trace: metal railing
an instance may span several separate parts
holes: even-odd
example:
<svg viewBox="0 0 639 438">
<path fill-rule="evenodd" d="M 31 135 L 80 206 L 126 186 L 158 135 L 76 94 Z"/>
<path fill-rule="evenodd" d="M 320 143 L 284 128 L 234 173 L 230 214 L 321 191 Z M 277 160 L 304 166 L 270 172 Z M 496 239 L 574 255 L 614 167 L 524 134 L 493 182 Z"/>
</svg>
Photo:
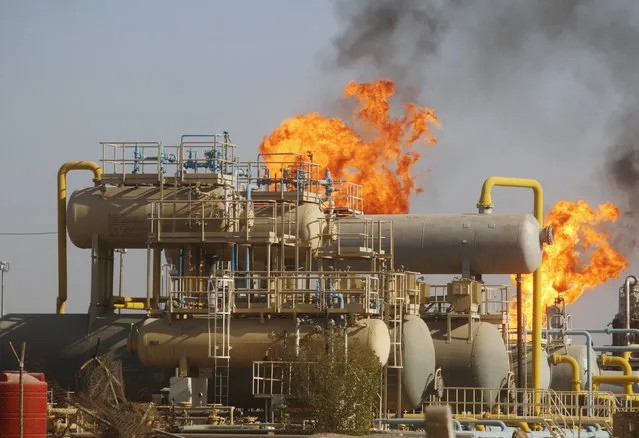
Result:
<svg viewBox="0 0 639 438">
<path fill-rule="evenodd" d="M 479 315 L 509 315 L 509 310 L 510 302 L 509 302 L 510 286 L 504 285 L 482 285 L 482 297 L 479 308 Z M 428 300 L 421 311 L 425 314 L 448 314 L 451 310 L 451 305 L 448 299 L 448 285 L 430 285 L 430 296 Z"/>
<path fill-rule="evenodd" d="M 579 392 L 526 389 L 497 389 L 462 387 L 449 387 L 444 389 L 442 398 L 430 395 L 424 406 L 450 405 L 453 414 L 467 416 L 484 416 L 488 415 L 492 418 L 539 417 L 549 417 L 566 427 L 571 427 L 577 417 L 587 418 L 610 419 L 615 411 L 615 396 L 609 392 L 593 392 L 590 397 L 587 393 Z M 535 391 L 539 394 L 539 402 L 535 402 Z"/>
<path fill-rule="evenodd" d="M 195 200 L 168 200 L 152 202 L 149 217 L 149 231 L 151 239 L 158 242 L 169 239 L 195 239 L 202 242 L 218 239 L 232 239 L 228 242 L 239 239 L 246 241 L 262 238 L 285 237 L 296 238 L 295 214 L 291 213 L 294 207 L 288 203 L 277 203 L 273 201 L 251 201 L 235 199 L 199 199 Z M 234 236 L 228 234 L 233 232 Z"/>
<path fill-rule="evenodd" d="M 369 254 L 392 256 L 393 250 L 393 222 L 380 220 L 355 218 L 343 218 L 336 221 L 326 220 L 329 229 L 335 232 L 333 239 L 328 240 L 327 245 L 324 249 L 326 251 L 332 251 L 336 257 L 340 257 L 357 256 Z"/>
<path fill-rule="evenodd" d="M 304 375 L 308 376 L 310 367 L 313 363 L 309 362 L 264 361 L 254 361 L 252 371 L 252 393 L 254 397 L 261 398 L 269 398 L 273 396 L 294 396 L 293 391 L 293 381 L 297 372 L 301 372 Z"/>
<path fill-rule="evenodd" d="M 274 272 L 270 274 L 253 271 L 249 273 L 243 272 L 235 272 L 235 276 L 231 277 L 234 285 L 230 303 L 233 313 L 311 313 L 315 314 L 326 313 L 354 313 L 370 315 L 378 315 L 383 310 L 379 274 L 344 272 L 312 272 L 308 273 Z M 209 277 L 183 277 L 172 277 L 170 282 L 169 311 L 173 313 L 207 313 L 207 284 Z"/>
</svg>

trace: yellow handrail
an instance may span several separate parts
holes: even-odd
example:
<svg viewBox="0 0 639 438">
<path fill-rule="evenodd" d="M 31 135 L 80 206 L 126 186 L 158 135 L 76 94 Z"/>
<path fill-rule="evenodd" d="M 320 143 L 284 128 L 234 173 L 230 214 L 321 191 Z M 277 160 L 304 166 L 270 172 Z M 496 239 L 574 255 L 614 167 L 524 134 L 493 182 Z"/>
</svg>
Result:
<svg viewBox="0 0 639 438">
<path fill-rule="evenodd" d="M 59 315 L 65 313 L 65 305 L 67 298 L 67 253 L 66 230 L 66 176 L 69 171 L 76 170 L 88 170 L 93 171 L 95 184 L 100 184 L 102 177 L 102 169 L 97 163 L 88 161 L 75 161 L 63 164 L 58 171 L 58 180 L 57 184 L 58 192 L 57 200 L 58 230 L 58 294 L 56 305 L 56 311 Z"/>
</svg>

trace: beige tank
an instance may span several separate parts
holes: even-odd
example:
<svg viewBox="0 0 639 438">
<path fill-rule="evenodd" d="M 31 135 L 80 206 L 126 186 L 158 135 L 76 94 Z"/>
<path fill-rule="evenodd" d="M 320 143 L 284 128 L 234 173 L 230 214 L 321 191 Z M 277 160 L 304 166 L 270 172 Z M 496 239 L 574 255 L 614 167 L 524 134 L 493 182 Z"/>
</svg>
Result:
<svg viewBox="0 0 639 438">
<path fill-rule="evenodd" d="M 148 218 L 151 214 L 153 201 L 159 201 L 161 195 L 159 187 L 111 187 L 107 188 L 93 187 L 75 191 L 69 199 L 67 211 L 67 228 L 70 239 L 78 248 L 90 248 L 93 234 L 97 234 L 102 242 L 113 248 L 146 248 L 149 230 Z M 218 188 L 206 193 L 199 193 L 187 188 L 164 188 L 164 199 L 168 201 L 182 201 L 174 204 L 164 203 L 161 213 L 162 218 L 176 217 L 180 220 L 163 221 L 163 230 L 180 232 L 195 228 L 201 229 L 201 217 L 206 218 L 204 231 L 209 232 L 222 231 L 229 228 L 229 222 L 222 220 L 228 207 L 222 199 L 226 196 L 233 196 L 230 191 L 225 195 L 225 188 Z M 246 212 L 237 212 L 240 220 L 230 226 L 242 228 L 245 224 Z M 195 204 L 191 209 L 186 201 L 199 199 L 209 202 Z M 189 215 L 193 220 L 189 221 Z"/>
<path fill-rule="evenodd" d="M 209 336 L 207 320 L 202 318 L 170 321 L 166 319 L 148 318 L 131 335 L 128 344 L 130 351 L 137 354 L 140 360 L 145 366 L 162 367 L 179 367 L 180 357 L 185 357 L 189 367 L 207 368 L 211 366 L 212 360 L 209 356 Z M 258 318 L 233 318 L 230 323 L 230 366 L 234 368 L 250 368 L 253 361 L 263 360 L 267 352 L 270 360 L 276 360 L 283 355 L 284 333 L 288 349 L 295 349 L 295 322 L 291 319 L 276 319 L 266 320 L 262 324 Z M 357 322 L 356 326 L 349 329 L 349 342 L 357 341 L 373 350 L 382 364 L 386 364 L 390 351 L 390 337 L 388 328 L 384 322 L 378 319 L 365 319 Z M 306 339 L 314 334 L 314 327 L 304 323 L 300 329 L 300 344 L 303 345 Z"/>
</svg>

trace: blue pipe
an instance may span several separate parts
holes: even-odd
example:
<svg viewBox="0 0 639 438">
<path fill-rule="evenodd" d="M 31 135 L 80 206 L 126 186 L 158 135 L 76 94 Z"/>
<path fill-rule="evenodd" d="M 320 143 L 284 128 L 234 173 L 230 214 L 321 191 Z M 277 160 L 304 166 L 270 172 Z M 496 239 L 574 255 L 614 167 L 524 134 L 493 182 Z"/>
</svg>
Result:
<svg viewBox="0 0 639 438">
<path fill-rule="evenodd" d="M 604 346 L 599 346 L 593 347 L 594 352 L 595 351 L 602 352 L 639 352 L 639 346 L 620 346 L 606 345 L 602 345 Z"/>
<path fill-rule="evenodd" d="M 183 249 L 180 248 L 179 250 L 178 265 L 178 276 L 181 277 L 183 276 Z"/>
</svg>

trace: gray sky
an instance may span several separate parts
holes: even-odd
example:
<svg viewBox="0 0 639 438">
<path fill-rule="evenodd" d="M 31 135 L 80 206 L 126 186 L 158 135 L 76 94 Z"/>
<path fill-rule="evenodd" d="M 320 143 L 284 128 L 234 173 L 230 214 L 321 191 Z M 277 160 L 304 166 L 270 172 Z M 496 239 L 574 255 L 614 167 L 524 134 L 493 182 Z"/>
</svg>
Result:
<svg viewBox="0 0 639 438">
<path fill-rule="evenodd" d="M 229 130 L 242 158 L 252 159 L 263 136 L 269 134 L 282 120 L 305 111 L 341 112 L 333 103 L 349 79 L 374 80 L 390 74 L 403 81 L 398 88 L 420 88 L 418 103 L 435 108 L 442 123 L 437 146 L 423 155 L 417 170 L 432 170 L 420 180 L 426 191 L 412 200 L 412 213 L 474 213 L 482 181 L 490 175 L 532 177 L 544 184 L 547 209 L 560 199 L 601 202 L 618 196 L 605 187 L 601 169 L 610 140 L 608 128 L 612 114 L 623 100 L 624 90 L 610 85 L 615 76 L 607 62 L 585 48 L 579 31 L 553 42 L 545 30 L 537 30 L 535 11 L 520 7 L 513 32 L 526 34 L 519 41 L 507 33 L 495 34 L 482 29 L 494 29 L 491 12 L 500 2 L 487 2 L 481 11 L 463 10 L 446 17 L 459 26 L 432 34 L 436 50 L 409 50 L 422 40 L 408 33 L 395 36 L 391 52 L 382 52 L 381 60 L 356 59 L 342 64 L 340 69 L 328 67 L 335 52 L 331 41 L 344 32 L 344 22 L 337 19 L 332 2 L 269 1 L 111 2 L 52 1 L 0 1 L 0 141 L 3 150 L 0 232 L 56 231 L 56 171 L 64 161 L 100 159 L 99 141 L 146 140 L 177 144 L 182 133 L 207 133 Z M 5 301 L 8 312 L 54 312 L 57 289 L 56 235 L 32 237 L 0 237 L 0 260 L 11 261 Z M 590 292 L 571 307 L 576 327 L 606 324 L 618 309 L 616 292 L 622 278 L 637 268 L 636 256 L 623 276 Z M 69 312 L 84 312 L 89 305 L 89 252 L 69 246 Z M 494 198 L 498 213 L 532 211 L 532 195 L 525 190 L 497 189 Z M 127 256 L 125 295 L 144 296 L 145 267 L 142 253 Z M 68 178 L 70 190 L 90 185 L 91 174 L 79 171 Z M 634 20 L 638 9 L 631 3 L 624 3 L 632 11 L 610 12 Z M 592 22 L 587 13 L 574 23 Z M 487 278 L 491 282 L 509 281 L 506 277 Z"/>
</svg>

